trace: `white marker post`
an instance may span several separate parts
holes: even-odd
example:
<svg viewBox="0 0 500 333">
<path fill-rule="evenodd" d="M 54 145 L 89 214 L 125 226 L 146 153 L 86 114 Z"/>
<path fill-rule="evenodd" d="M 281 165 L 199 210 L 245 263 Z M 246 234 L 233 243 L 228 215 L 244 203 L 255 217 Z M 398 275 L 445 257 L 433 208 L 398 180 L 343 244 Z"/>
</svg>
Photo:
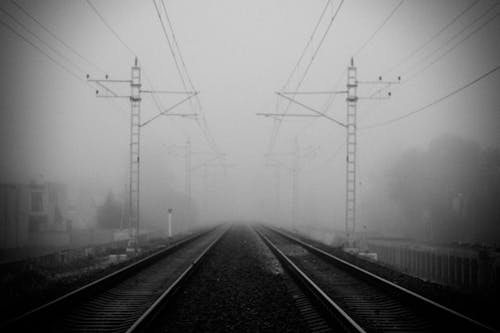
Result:
<svg viewBox="0 0 500 333">
<path fill-rule="evenodd" d="M 170 239 L 172 236 L 172 228 L 171 230 L 172 224 L 172 214 L 173 210 L 174 209 L 170 208 L 168 210 L 168 238 Z"/>
</svg>

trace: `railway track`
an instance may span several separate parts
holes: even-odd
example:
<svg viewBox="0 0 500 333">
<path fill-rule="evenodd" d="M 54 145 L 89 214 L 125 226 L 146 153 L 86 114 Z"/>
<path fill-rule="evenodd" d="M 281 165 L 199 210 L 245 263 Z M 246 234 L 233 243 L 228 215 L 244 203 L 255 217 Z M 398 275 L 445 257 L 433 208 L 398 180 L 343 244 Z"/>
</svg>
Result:
<svg viewBox="0 0 500 333">
<path fill-rule="evenodd" d="M 89 284 L 25 314 L 3 325 L 0 330 L 4 332 L 38 331 L 49 332 L 134 332 L 143 331 L 155 316 L 195 269 L 214 245 L 218 242 L 228 229 L 227 227 L 220 227 L 192 236 L 96 281 Z"/>
<path fill-rule="evenodd" d="M 434 332 L 455 331 L 478 332 L 496 332 L 493 329 L 439 304 L 347 262 L 277 229 L 266 227 L 259 227 L 256 231 L 277 257 L 287 270 L 302 287 L 306 293 L 321 310 L 325 318 L 334 330 L 340 330 L 350 332 Z"/>
</svg>

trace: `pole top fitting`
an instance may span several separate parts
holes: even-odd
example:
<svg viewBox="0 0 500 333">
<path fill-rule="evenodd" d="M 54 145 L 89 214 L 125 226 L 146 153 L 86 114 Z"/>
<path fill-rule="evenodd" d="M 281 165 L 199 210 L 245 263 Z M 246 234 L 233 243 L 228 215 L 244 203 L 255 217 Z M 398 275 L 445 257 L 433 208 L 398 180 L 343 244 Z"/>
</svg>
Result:
<svg viewBox="0 0 500 333">
<path fill-rule="evenodd" d="M 138 59 L 136 55 L 135 60 L 135 66 L 138 66 Z"/>
</svg>

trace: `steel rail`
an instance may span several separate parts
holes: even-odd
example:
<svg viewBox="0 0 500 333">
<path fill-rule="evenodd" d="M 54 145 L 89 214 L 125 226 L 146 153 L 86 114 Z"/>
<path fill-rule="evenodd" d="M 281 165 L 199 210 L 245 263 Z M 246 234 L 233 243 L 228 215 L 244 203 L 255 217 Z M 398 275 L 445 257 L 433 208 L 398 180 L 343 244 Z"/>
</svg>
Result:
<svg viewBox="0 0 500 333">
<path fill-rule="evenodd" d="M 156 263 L 162 259 L 200 238 L 213 232 L 217 232 L 217 228 L 213 228 L 188 237 L 177 242 L 148 256 L 126 266 L 116 271 L 83 286 L 34 309 L 27 312 L 4 323 L 0 324 L 0 330 L 3 332 L 16 331 L 24 331 L 33 327 L 38 324 L 44 325 L 54 318 L 58 317 L 67 310 L 89 300 L 94 296 L 112 288 L 120 283 L 137 274 Z"/>
<path fill-rule="evenodd" d="M 176 295 L 189 281 L 189 279 L 198 268 L 212 248 L 220 241 L 230 228 L 229 227 L 219 234 L 219 236 L 213 241 L 205 249 L 189 266 L 156 300 L 128 330 L 126 333 L 146 332 L 149 327 L 154 323 L 154 321 L 163 310 L 169 305 Z"/>
<path fill-rule="evenodd" d="M 320 308 L 325 315 L 325 319 L 334 326 L 339 326 L 343 331 L 350 332 L 357 332 L 361 333 L 367 332 L 352 318 L 334 301 L 296 265 L 275 245 L 272 242 L 261 230 L 256 229 L 256 231 L 261 238 L 300 286 L 302 286 Z"/>
<path fill-rule="evenodd" d="M 416 293 L 379 276 L 344 260 L 333 255 L 291 235 L 288 233 L 271 226 L 265 226 L 265 228 L 303 247 L 313 254 L 363 280 L 369 284 L 373 285 L 395 295 L 403 301 L 428 314 L 433 321 L 446 322 L 449 327 L 457 328 L 472 332 L 499 332 L 494 329 L 467 316 Z"/>
</svg>

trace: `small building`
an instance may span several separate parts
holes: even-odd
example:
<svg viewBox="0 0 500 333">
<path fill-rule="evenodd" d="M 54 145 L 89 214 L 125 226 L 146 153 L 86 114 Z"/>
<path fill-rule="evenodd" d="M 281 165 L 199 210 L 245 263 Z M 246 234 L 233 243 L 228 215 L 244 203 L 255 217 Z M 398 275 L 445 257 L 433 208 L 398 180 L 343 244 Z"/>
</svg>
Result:
<svg viewBox="0 0 500 333">
<path fill-rule="evenodd" d="M 0 248 L 7 249 L 36 246 L 63 246 L 70 244 L 71 221 L 67 219 L 67 205 L 66 186 L 62 184 L 48 182 L 44 183 L 32 182 L 28 184 L 20 184 L 6 183 L 0 184 Z"/>
</svg>

